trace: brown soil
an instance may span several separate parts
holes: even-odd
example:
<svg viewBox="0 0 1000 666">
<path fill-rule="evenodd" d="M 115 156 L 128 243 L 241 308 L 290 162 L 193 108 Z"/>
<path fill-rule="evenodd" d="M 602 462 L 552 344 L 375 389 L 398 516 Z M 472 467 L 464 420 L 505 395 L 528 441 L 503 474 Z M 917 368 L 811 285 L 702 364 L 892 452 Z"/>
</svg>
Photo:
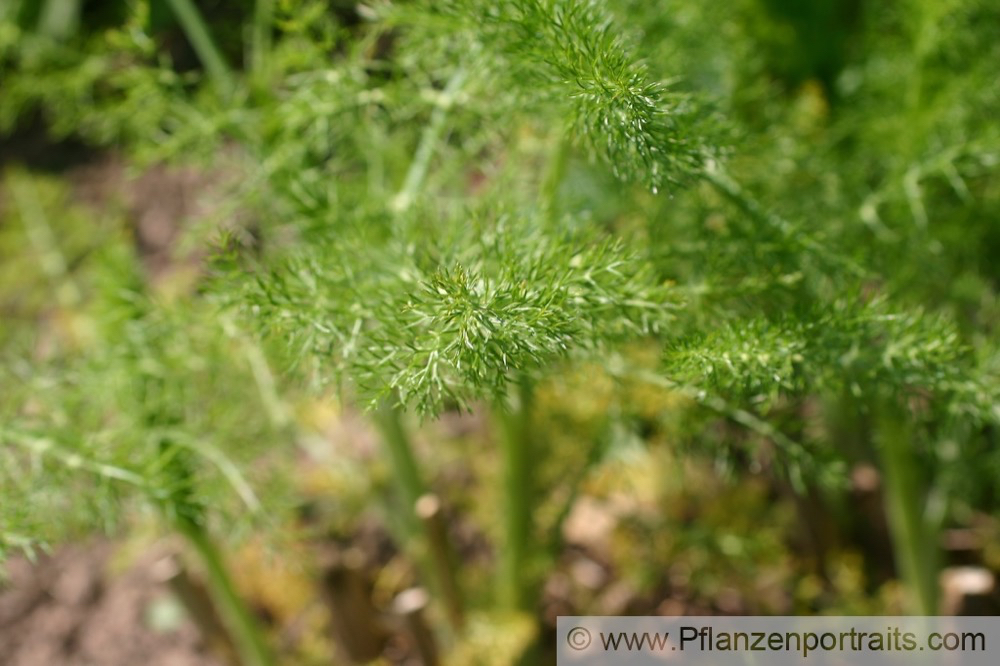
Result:
<svg viewBox="0 0 1000 666">
<path fill-rule="evenodd" d="M 7 563 L 8 580 L 0 590 L 0 664 L 6 666 L 220 666 L 220 662 L 209 655 L 196 627 L 182 614 L 169 615 L 169 610 L 178 608 L 162 575 L 164 553 L 153 550 L 142 556 L 123 572 L 112 572 L 110 564 L 114 548 L 105 541 L 83 545 L 67 546 L 33 564 L 20 557 Z M 166 619 L 155 620 L 158 609 Z"/>
</svg>

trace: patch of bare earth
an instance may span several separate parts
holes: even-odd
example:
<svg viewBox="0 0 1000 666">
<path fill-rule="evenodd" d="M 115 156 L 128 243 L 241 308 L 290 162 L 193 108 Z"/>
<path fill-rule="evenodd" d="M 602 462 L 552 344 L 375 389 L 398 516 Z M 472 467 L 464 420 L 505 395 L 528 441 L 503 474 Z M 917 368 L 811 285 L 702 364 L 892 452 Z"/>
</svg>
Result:
<svg viewBox="0 0 1000 666">
<path fill-rule="evenodd" d="M 207 647 L 194 624 L 183 616 L 157 629 L 151 619 L 158 604 L 170 606 L 171 592 L 158 570 L 163 555 L 150 550 L 123 572 L 111 573 L 109 566 L 114 546 L 104 542 L 64 547 L 32 564 L 21 558 L 8 562 L 9 579 L 0 590 L 0 664 L 6 666 L 221 666 L 207 651 Z"/>
</svg>

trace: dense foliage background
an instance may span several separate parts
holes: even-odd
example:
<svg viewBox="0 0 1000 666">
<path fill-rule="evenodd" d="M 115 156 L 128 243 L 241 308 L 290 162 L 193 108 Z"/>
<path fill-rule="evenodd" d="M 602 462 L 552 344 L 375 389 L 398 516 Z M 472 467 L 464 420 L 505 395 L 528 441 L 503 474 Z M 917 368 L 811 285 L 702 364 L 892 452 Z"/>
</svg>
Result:
<svg viewBox="0 0 1000 666">
<path fill-rule="evenodd" d="M 770 613 L 953 612 L 940 573 L 958 565 L 1000 569 L 998 408 L 1000 232 L 1000 5 L 992 0 L 735 0 L 721 4 L 681 0 L 339 1 L 3 0 L 0 14 L 0 553 L 9 554 L 103 530 L 118 535 L 178 532 L 201 556 L 218 587 L 215 541 L 281 562 L 306 589 L 317 585 L 318 549 L 361 551 L 374 610 L 388 614 L 395 593 L 417 584 L 431 589 L 430 625 L 449 664 L 545 662 L 555 615 L 673 612 Z M 267 663 L 281 627 L 316 613 L 310 593 L 291 602 L 236 575 L 226 621 L 254 634 L 236 595 L 271 611 L 260 639 L 234 632 L 244 663 Z M 311 635 L 275 650 L 287 663 L 328 663 L 360 648 L 330 639 L 320 620 Z M 444 507 L 443 527 L 412 508 L 427 492 Z"/>
</svg>

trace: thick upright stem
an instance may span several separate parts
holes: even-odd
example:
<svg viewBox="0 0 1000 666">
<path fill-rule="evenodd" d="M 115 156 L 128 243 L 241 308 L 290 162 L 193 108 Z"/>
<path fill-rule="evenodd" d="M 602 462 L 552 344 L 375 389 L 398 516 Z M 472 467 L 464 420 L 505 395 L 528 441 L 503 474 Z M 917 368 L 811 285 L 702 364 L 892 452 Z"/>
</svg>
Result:
<svg viewBox="0 0 1000 666">
<path fill-rule="evenodd" d="M 887 407 L 879 427 L 881 460 L 885 481 L 885 500 L 896 561 L 913 597 L 913 612 L 922 615 L 936 615 L 938 606 L 938 551 L 935 529 L 924 517 L 926 495 L 919 478 L 919 471 L 911 450 L 912 440 L 905 426 L 905 422 L 892 407 Z"/>
<path fill-rule="evenodd" d="M 176 522 L 177 529 L 188 541 L 204 567 L 212 597 L 240 654 L 241 661 L 244 666 L 272 666 L 276 663 L 266 644 L 260 627 L 238 593 L 220 553 L 210 537 L 201 526 L 186 518 L 179 518 Z"/>
<path fill-rule="evenodd" d="M 381 433 L 388 453 L 393 474 L 401 495 L 401 505 L 405 513 L 405 527 L 411 535 L 419 531 L 419 523 L 416 518 L 415 509 L 417 502 L 426 492 L 426 487 L 420 473 L 418 464 L 408 435 L 402 422 L 400 413 L 398 408 L 386 402 L 379 406 L 375 413 L 376 423 Z"/>
<path fill-rule="evenodd" d="M 513 403 L 501 411 L 501 450 L 503 470 L 504 537 L 500 548 L 499 597 L 502 606 L 508 609 L 521 610 L 528 606 L 529 600 L 526 573 L 530 558 L 531 522 L 534 500 L 534 485 L 531 418 L 532 390 L 530 380 L 521 377 Z"/>
</svg>

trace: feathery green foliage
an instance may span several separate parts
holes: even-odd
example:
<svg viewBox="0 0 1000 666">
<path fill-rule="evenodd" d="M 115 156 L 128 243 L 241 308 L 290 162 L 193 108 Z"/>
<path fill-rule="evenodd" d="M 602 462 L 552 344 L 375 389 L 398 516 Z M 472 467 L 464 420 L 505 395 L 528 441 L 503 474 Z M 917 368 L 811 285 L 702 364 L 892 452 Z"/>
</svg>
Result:
<svg viewBox="0 0 1000 666">
<path fill-rule="evenodd" d="M 334 241 L 287 260 L 252 285 L 248 293 L 254 318 L 265 328 L 288 336 L 299 353 L 318 354 L 320 371 L 329 380 L 355 380 L 361 393 L 377 401 L 394 391 L 404 403 L 413 403 L 421 412 L 439 413 L 446 404 L 462 404 L 481 398 L 503 399 L 513 373 L 534 372 L 575 351 L 600 349 L 613 341 L 657 333 L 669 320 L 675 304 L 668 286 L 658 283 L 642 258 L 625 250 L 619 242 L 562 232 L 543 232 L 538 222 L 509 214 L 471 214 L 451 224 L 462 225 L 438 241 L 419 246 L 350 246 Z M 350 255 L 364 259 L 355 266 L 329 259 Z"/>
<path fill-rule="evenodd" d="M 186 19 L 158 24 L 160 2 L 135 1 L 111 27 L 55 37 L 21 14 L 0 14 L 0 134 L 41 116 L 49 135 L 113 147 L 139 161 L 196 161 L 233 177 L 216 218 L 227 218 L 211 276 L 170 304 L 158 301 L 129 270 L 112 275 L 106 292 L 79 291 L 94 335 L 40 359 L 4 363 L 12 390 L 2 397 L 0 535 L 13 546 L 44 535 L 45 515 L 68 506 L 85 518 L 113 516 L 125 495 L 140 496 L 170 513 L 231 510 L 234 496 L 250 497 L 242 472 L 280 430 L 256 406 L 276 399 L 260 381 L 265 352 L 279 374 L 296 372 L 360 405 L 411 408 L 430 418 L 455 407 L 501 411 L 515 433 L 531 430 L 530 389 L 575 364 L 596 359 L 623 392 L 643 383 L 680 395 L 693 425 L 682 438 L 713 454 L 747 444 L 755 464 L 777 451 L 775 468 L 798 487 L 837 491 L 847 463 L 879 461 L 892 479 L 917 471 L 926 484 L 907 490 L 909 505 L 995 507 L 999 461 L 996 444 L 998 376 L 1000 155 L 1000 10 L 990 0 L 912 0 L 891 4 L 854 0 L 737 0 L 732 3 L 555 0 L 370 2 L 351 8 L 315 0 L 267 1 L 237 12 L 247 43 L 211 43 L 222 26 L 176 1 Z M 1 333 L 10 359 L 31 346 L 29 321 Z M 65 289 L 67 266 L 42 262 L 48 277 Z M 98 485 L 83 508 L 65 490 Z M 927 579 L 932 562 L 913 561 L 908 568 Z M 185 48 L 168 48 L 169 36 L 186 35 Z M 896 546 L 919 561 L 912 542 Z M 934 603 L 923 580 L 922 604 Z M 35 302 L 28 320 L 46 311 Z"/>
</svg>

